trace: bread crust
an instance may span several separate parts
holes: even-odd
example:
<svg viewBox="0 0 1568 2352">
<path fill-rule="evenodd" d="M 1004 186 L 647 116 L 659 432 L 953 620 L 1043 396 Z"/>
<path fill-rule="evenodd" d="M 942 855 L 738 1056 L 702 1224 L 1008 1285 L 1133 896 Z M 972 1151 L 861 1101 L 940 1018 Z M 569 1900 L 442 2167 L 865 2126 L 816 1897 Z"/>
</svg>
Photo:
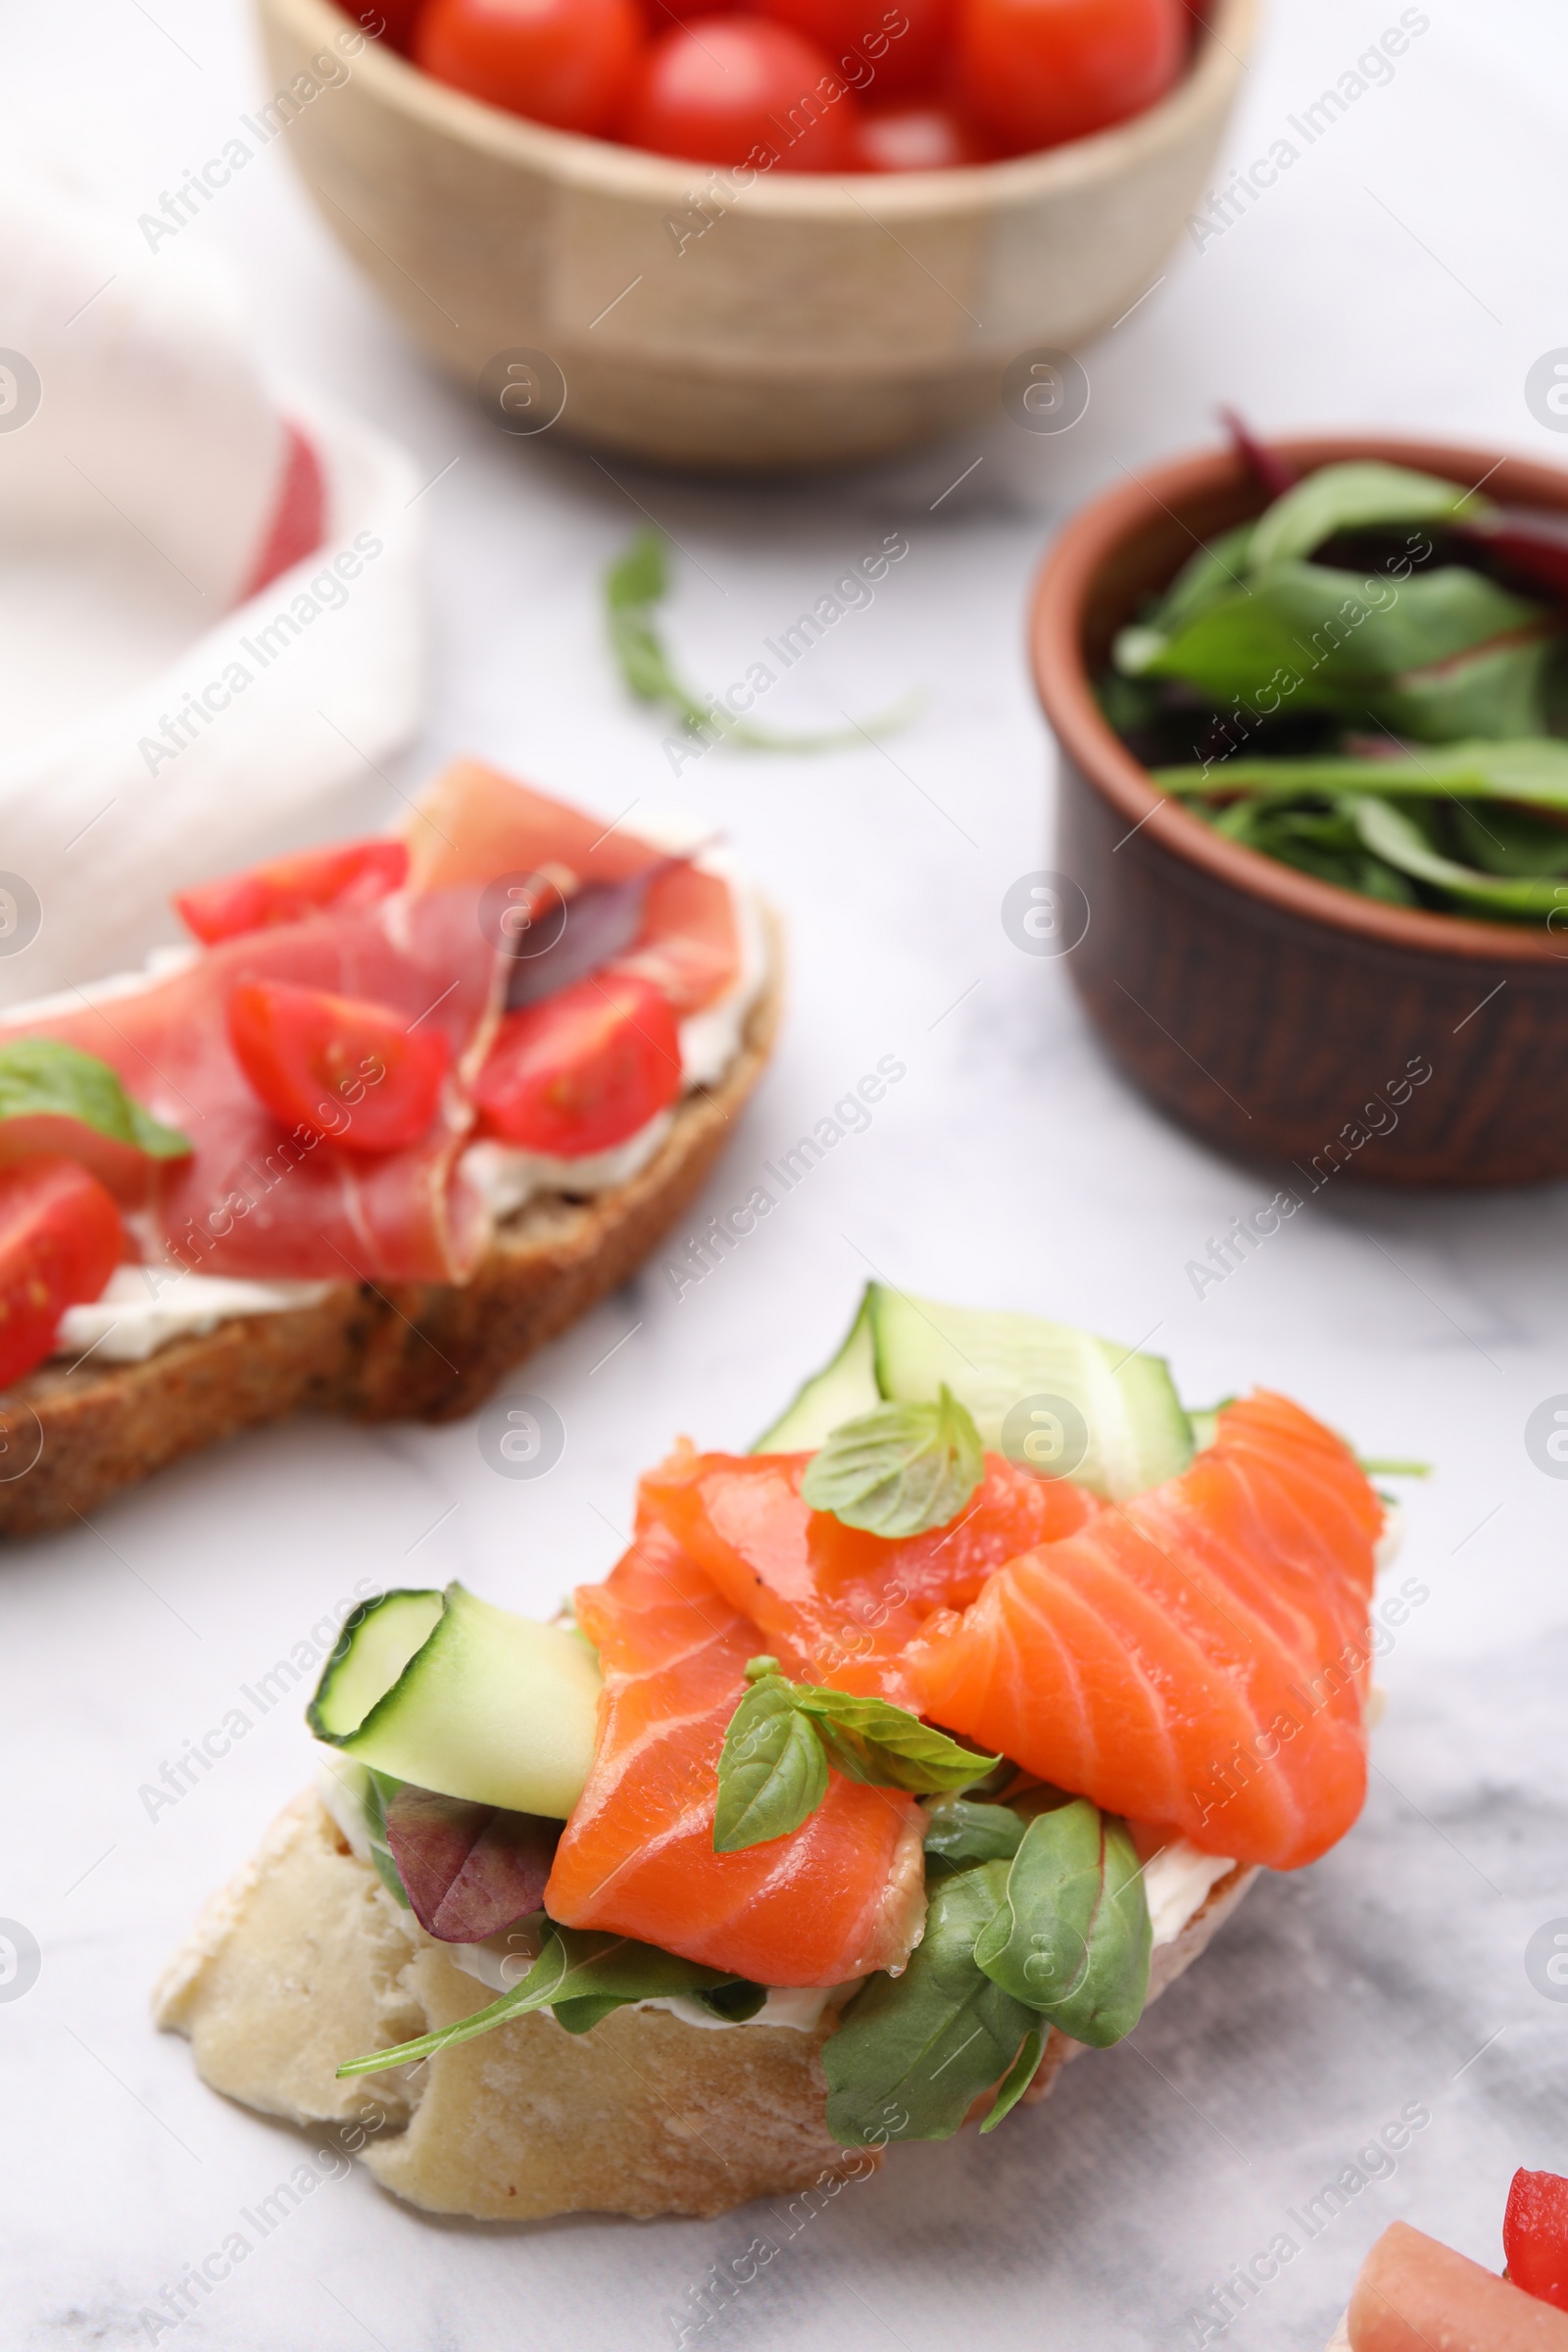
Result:
<svg viewBox="0 0 1568 2352">
<path fill-rule="evenodd" d="M 749 2201 L 865 2176 L 882 2152 L 842 2148 L 827 2132 L 821 2049 L 832 2028 L 701 2030 L 665 2012 L 624 2008 L 578 2037 L 542 2013 L 520 2018 L 416 2067 L 339 2082 L 332 2071 L 345 2055 L 391 2044 L 466 2016 L 495 1997 L 417 1926 L 356 1856 L 313 1790 L 286 1808 L 251 1863 L 207 1911 L 154 1993 L 155 2021 L 191 2037 L 197 2069 L 213 2087 L 264 2112 L 311 2125 L 345 2124 L 364 2136 L 363 2157 L 381 2183 L 423 2209 L 483 2219 L 539 2220 L 574 2211 L 712 2216 Z M 1192 1963 L 1257 1873 L 1240 1866 L 1216 1886 L 1179 1938 L 1155 1953 L 1151 1999 Z M 1075 2045 L 1054 2029 L 1027 2098 L 1044 2097 Z"/>
<path fill-rule="evenodd" d="M 222 1321 L 212 1333 L 179 1338 L 137 1364 L 46 1364 L 7 1392 L 0 1407 L 0 1539 L 56 1529 L 185 1454 L 296 1411 L 331 1412 L 366 1420 L 396 1418 L 453 1419 L 475 1409 L 509 1370 L 624 1283 L 700 1193 L 770 1055 L 783 1001 L 777 927 L 770 924 L 769 979 L 750 1013 L 739 1052 L 718 1085 L 686 1096 L 660 1150 L 630 1182 L 589 1200 L 540 1195 L 504 1223 L 472 1280 L 465 1286 L 342 1284 L 315 1306 Z"/>
</svg>

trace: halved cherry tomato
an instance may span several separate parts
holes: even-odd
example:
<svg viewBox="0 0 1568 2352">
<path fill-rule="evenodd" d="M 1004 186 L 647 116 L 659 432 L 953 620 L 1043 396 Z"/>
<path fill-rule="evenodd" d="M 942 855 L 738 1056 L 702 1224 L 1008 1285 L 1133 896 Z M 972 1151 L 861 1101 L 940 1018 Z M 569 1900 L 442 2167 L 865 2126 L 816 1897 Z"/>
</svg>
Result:
<svg viewBox="0 0 1568 2352">
<path fill-rule="evenodd" d="M 679 26 L 656 41 L 635 78 L 625 120 L 625 138 L 634 146 L 685 159 L 789 172 L 853 171 L 858 102 L 824 51 L 786 27 L 756 16 L 704 18 L 690 30 Z"/>
<path fill-rule="evenodd" d="M 1529 2294 L 1568 2312 L 1568 2180 L 1549 2173 L 1518 2170 L 1509 2190 L 1502 2232 L 1509 2281 Z"/>
<path fill-rule="evenodd" d="M 681 1092 L 682 1075 L 678 1029 L 669 1004 L 651 983 L 633 975 L 608 972 L 584 980 L 505 1018 L 474 1093 L 484 1132 L 507 1143 L 553 1156 L 574 1157 L 606 1150 L 629 1138 Z"/>
<path fill-rule="evenodd" d="M 297 921 L 316 911 L 365 908 L 402 887 L 408 873 L 409 852 L 402 842 L 382 837 L 370 837 L 287 857 L 201 885 L 172 899 L 173 907 L 197 939 L 208 945 L 270 926 Z"/>
<path fill-rule="evenodd" d="M 414 28 L 414 61 L 432 75 L 493 105 L 556 127 L 596 135 L 611 135 L 616 127 L 645 39 L 643 21 L 634 0 L 429 0 Z"/>
<path fill-rule="evenodd" d="M 410 53 L 416 25 L 423 0 L 375 0 L 373 7 L 363 12 L 354 11 L 363 29 L 371 36 L 406 55 Z"/>
<path fill-rule="evenodd" d="M 934 89 L 938 81 L 955 0 L 756 0 L 760 13 L 788 26 L 820 46 L 865 97 L 879 97 Z"/>
<path fill-rule="evenodd" d="M 284 1125 L 304 1127 L 348 1152 L 370 1153 L 400 1150 L 418 1141 L 431 1125 L 451 1057 L 449 1043 L 438 1030 L 408 1026 L 403 1015 L 384 1004 L 280 982 L 241 981 L 231 989 L 226 1009 L 229 1040 L 247 1080 L 262 1102 Z"/>
<path fill-rule="evenodd" d="M 1092 133 L 1149 107 L 1175 82 L 1187 53 L 1189 16 L 1183 0 L 958 0 L 956 54 L 957 93 L 983 126 L 1013 151 L 1032 151 Z"/>
<path fill-rule="evenodd" d="M 955 110 L 940 104 L 904 103 L 865 111 L 860 124 L 858 143 L 861 169 L 878 172 L 909 172 L 960 167 L 986 162 L 994 153 Z"/>
<path fill-rule="evenodd" d="M 69 1305 L 99 1298 L 122 1253 L 123 1234 L 115 1200 L 93 1175 L 71 1159 L 48 1157 L 22 1162 L 0 1173 L 0 1389 L 18 1380 L 50 1354 L 61 1316 Z"/>
</svg>

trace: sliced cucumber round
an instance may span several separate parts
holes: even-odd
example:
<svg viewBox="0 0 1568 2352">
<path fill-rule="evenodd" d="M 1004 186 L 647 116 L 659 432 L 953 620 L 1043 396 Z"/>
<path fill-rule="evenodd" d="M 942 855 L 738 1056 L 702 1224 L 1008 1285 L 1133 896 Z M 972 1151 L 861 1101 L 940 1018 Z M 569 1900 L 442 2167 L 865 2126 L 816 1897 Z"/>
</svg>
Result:
<svg viewBox="0 0 1568 2352">
<path fill-rule="evenodd" d="M 454 1797 L 564 1819 L 579 1798 L 593 1758 L 601 1678 L 593 1651 L 580 1635 L 482 1602 L 456 1582 L 444 1592 L 395 1592 L 382 1596 L 349 1622 L 307 1713 L 316 1736 L 375 1771 Z"/>
<path fill-rule="evenodd" d="M 1110 1499 L 1126 1499 L 1179 1473 L 1193 1456 L 1194 1434 L 1163 1359 L 1143 1354 L 1074 1328 L 1016 1313 L 953 1307 L 868 1284 L 856 1322 L 834 1360 L 807 1385 L 755 1449 L 772 1451 L 820 1446 L 833 1427 L 883 1400 L 933 1402 L 944 1386 L 970 1410 L 986 1446 L 1074 1481 Z"/>
<path fill-rule="evenodd" d="M 815 1451 L 836 1427 L 872 1409 L 885 1398 L 877 1384 L 868 1288 L 845 1342 L 826 1367 L 805 1383 L 783 1414 L 754 1443 L 753 1452 Z"/>
</svg>

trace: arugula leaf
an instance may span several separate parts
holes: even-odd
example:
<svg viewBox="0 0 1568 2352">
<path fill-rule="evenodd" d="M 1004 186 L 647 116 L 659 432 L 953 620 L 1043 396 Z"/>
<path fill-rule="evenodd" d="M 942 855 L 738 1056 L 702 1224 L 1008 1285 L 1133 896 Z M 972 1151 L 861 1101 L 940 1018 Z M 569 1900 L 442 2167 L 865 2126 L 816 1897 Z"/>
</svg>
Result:
<svg viewBox="0 0 1568 2352">
<path fill-rule="evenodd" d="M 605 575 L 608 633 L 624 682 L 636 699 L 667 709 L 694 735 L 714 737 L 751 750 L 799 753 L 859 747 L 868 735 L 874 738 L 909 723 L 920 699 L 912 695 L 879 715 L 844 730 L 800 734 L 770 729 L 734 716 L 716 698 L 704 703 L 680 678 L 662 640 L 654 615 L 669 589 L 666 542 L 657 530 L 640 531 Z"/>
<path fill-rule="evenodd" d="M 806 1468 L 800 1492 L 809 1507 L 833 1513 L 843 1524 L 887 1538 L 905 1538 L 946 1525 L 959 1514 L 984 1477 L 983 1447 L 972 1416 L 943 1384 L 937 1403 L 885 1403 L 837 1427 Z"/>
<path fill-rule="evenodd" d="M 973 1963 L 1017 2001 L 1047 2017 L 1073 2040 L 1107 2047 L 1133 2031 L 1147 1999 L 1152 1932 L 1138 1856 L 1125 1827 L 1083 1798 L 1033 1819 L 1007 1871 L 1003 1899 L 975 1941 Z"/>
<path fill-rule="evenodd" d="M 948 1796 L 929 1808 L 929 1825 L 923 1838 L 927 1878 L 940 1877 L 976 1863 L 1012 1859 L 1026 1831 L 1022 1817 L 1007 1806 L 972 1801 L 959 1796 Z"/>
<path fill-rule="evenodd" d="M 94 1130 L 97 1134 L 157 1160 L 189 1156 L 193 1147 L 182 1134 L 157 1121 L 124 1089 L 117 1073 L 104 1061 L 65 1043 L 45 1038 L 21 1038 L 0 1049 L 0 1121 L 42 1118 L 72 1120 Z"/>
<path fill-rule="evenodd" d="M 931 1895 L 924 1937 L 900 1977 L 878 1974 L 849 2004 L 821 2055 L 829 2085 L 827 2127 L 842 2146 L 862 2146 L 885 2139 L 932 2139 L 950 2137 L 962 2124 L 974 2100 L 1019 2064 L 1028 2038 L 1038 2031 L 1036 2017 L 974 1965 L 975 1940 L 1003 1903 L 1008 1866 L 999 1861 L 964 1871 L 939 1884 Z M 885 2118 L 893 2110 L 902 2111 L 903 2122 L 890 2132 Z"/>
<path fill-rule="evenodd" d="M 880 1698 L 790 1682 L 779 1672 L 776 1658 L 754 1657 L 745 1669 L 751 1687 L 731 1717 L 718 1763 L 713 1846 L 716 1852 L 742 1851 L 798 1830 L 827 1795 L 829 1764 L 852 1781 L 919 1794 L 971 1786 L 1001 1761 L 974 1752 L 907 1711 Z"/>
<path fill-rule="evenodd" d="M 714 1852 L 738 1852 L 794 1832 L 817 1809 L 828 1791 L 829 1772 L 823 1744 L 809 1721 L 798 1711 L 793 1687 L 777 1673 L 764 1673 L 741 1700 L 728 1724 L 717 1769 L 718 1788 L 712 1836 Z"/>
<path fill-rule="evenodd" d="M 1440 477 L 1376 461 L 1355 461 L 1322 466 L 1276 499 L 1253 527 L 1249 567 L 1255 572 L 1275 562 L 1306 557 L 1336 534 L 1402 524 L 1469 522 L 1491 514 L 1493 503 Z"/>
<path fill-rule="evenodd" d="M 1250 552 L 1257 523 L 1250 520 L 1214 537 L 1188 560 L 1159 603 L 1147 615 L 1144 625 L 1162 638 L 1173 636 L 1201 617 L 1203 613 L 1242 586 L 1250 567 Z"/>
<path fill-rule="evenodd" d="M 697 1965 L 655 1947 L 606 1933 L 573 1931 L 547 1921 L 548 1939 L 537 1960 L 517 1985 L 487 2006 L 455 2023 L 399 2045 L 347 2061 L 335 2070 L 339 2079 L 376 2073 L 428 2058 L 444 2047 L 478 2037 L 512 2019 L 549 2007 L 567 2010 L 560 2021 L 571 2032 L 587 2031 L 612 2008 L 645 1999 L 693 1994 L 740 1985 L 743 1981 Z"/>
<path fill-rule="evenodd" d="M 979 2127 L 982 2135 L 994 2131 L 1018 2102 L 1034 2078 L 1043 2052 L 1046 2035 L 1045 2030 L 1037 2028 L 1026 2035 L 1012 2066 L 999 2087 L 994 2105 Z"/>
</svg>

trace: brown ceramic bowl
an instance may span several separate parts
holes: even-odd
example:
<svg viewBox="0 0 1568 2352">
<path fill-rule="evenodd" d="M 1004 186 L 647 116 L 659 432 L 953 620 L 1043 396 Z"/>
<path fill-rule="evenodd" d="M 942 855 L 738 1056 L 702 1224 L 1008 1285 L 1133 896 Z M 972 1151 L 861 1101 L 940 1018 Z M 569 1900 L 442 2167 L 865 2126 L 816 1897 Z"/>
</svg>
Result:
<svg viewBox="0 0 1568 2352">
<path fill-rule="evenodd" d="M 1087 894 L 1090 923 L 1068 965 L 1098 1034 L 1117 1064 L 1162 1109 L 1217 1147 L 1251 1159 L 1293 1162 L 1311 1185 L 1342 1178 L 1417 1186 L 1497 1186 L 1568 1176 L 1568 935 L 1382 905 L 1309 877 L 1226 839 L 1160 793 L 1101 715 L 1092 689 L 1117 628 L 1172 577 L 1195 545 L 1269 503 L 1248 467 L 1228 451 L 1158 466 L 1078 513 L 1054 545 L 1038 578 L 1030 625 L 1036 686 L 1061 751 L 1056 865 Z M 1568 510 L 1568 473 L 1493 451 L 1357 434 L 1282 442 L 1281 453 L 1298 467 L 1371 457 L 1478 484 L 1500 503 Z"/>
</svg>

